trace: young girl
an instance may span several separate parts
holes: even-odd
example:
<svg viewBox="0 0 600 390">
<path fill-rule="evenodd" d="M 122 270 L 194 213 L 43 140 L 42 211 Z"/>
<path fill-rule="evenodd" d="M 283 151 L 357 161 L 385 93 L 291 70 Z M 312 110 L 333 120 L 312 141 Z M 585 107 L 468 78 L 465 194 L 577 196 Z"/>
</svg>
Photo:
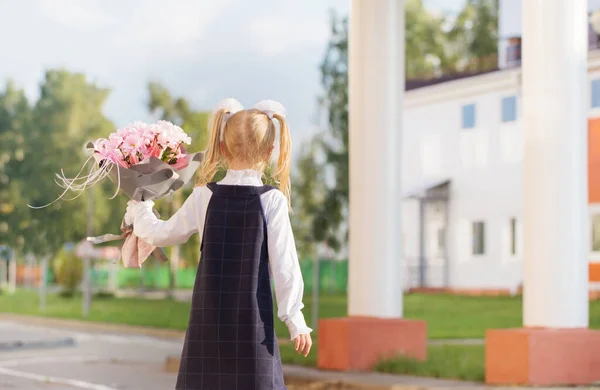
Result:
<svg viewBox="0 0 600 390">
<path fill-rule="evenodd" d="M 279 351 L 274 329 L 271 275 L 273 276 L 278 307 L 278 316 L 287 326 L 298 353 L 308 356 L 312 342 L 302 311 L 303 283 L 289 217 L 291 140 L 283 106 L 274 101 L 264 101 L 245 111 L 237 101 L 230 98 L 219 105 L 212 118 L 211 137 L 197 186 L 181 208 L 167 221 L 158 220 L 152 212 L 153 202 L 130 202 L 127 213 L 134 226 L 134 234 L 149 243 L 162 247 L 185 243 L 194 232 L 201 234 L 201 257 L 195 283 L 190 315 L 176 387 L 182 390 L 285 390 Z M 261 178 L 274 149 L 276 130 L 274 119 L 280 124 L 280 149 L 276 177 L 280 190 L 263 185 Z M 229 168 L 225 177 L 220 183 L 210 183 L 221 164 Z"/>
</svg>

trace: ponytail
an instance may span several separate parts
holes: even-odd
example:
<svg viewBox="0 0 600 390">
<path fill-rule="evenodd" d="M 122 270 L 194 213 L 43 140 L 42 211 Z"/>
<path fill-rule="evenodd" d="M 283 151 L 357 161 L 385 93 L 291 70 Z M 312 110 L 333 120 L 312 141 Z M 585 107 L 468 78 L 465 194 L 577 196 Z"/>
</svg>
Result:
<svg viewBox="0 0 600 390">
<path fill-rule="evenodd" d="M 230 113 L 224 109 L 220 109 L 213 114 L 210 125 L 210 137 L 208 145 L 200 171 L 197 186 L 205 185 L 212 181 L 219 168 L 222 158 L 220 143 L 221 143 L 221 133 L 223 130 L 226 118 Z"/>
<path fill-rule="evenodd" d="M 227 120 L 235 113 L 243 110 L 243 106 L 235 99 L 229 98 L 219 102 L 213 113 L 210 125 L 211 132 L 208 145 L 198 179 L 197 186 L 205 185 L 212 181 L 219 168 L 219 165 L 223 159 L 221 152 L 221 144 Z"/>
<path fill-rule="evenodd" d="M 273 118 L 279 122 L 280 128 L 280 148 L 277 169 L 274 176 L 279 185 L 279 189 L 285 196 L 288 202 L 288 206 L 291 211 L 291 184 L 290 180 L 291 160 L 291 138 L 288 125 L 285 119 L 285 116 L 278 113 L 273 113 Z"/>
</svg>

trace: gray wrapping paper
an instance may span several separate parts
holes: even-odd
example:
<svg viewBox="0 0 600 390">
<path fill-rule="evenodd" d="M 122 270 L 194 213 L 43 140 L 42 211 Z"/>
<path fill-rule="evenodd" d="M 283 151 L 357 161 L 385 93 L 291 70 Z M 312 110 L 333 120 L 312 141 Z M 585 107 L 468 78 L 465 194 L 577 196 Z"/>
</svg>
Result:
<svg viewBox="0 0 600 390">
<path fill-rule="evenodd" d="M 127 168 L 122 167 L 115 164 L 111 164 L 109 175 L 110 179 L 131 199 L 137 201 L 153 201 L 164 197 L 176 191 L 185 185 L 193 176 L 202 163 L 204 151 L 187 155 L 189 162 L 187 166 L 179 170 L 157 158 L 152 157 L 147 160 Z M 111 241 L 124 240 L 121 250 L 123 263 L 126 268 L 140 267 L 149 255 L 162 262 L 166 262 L 168 259 L 163 250 L 150 245 L 134 235 L 133 227 L 122 221 L 121 226 L 121 234 L 107 234 L 96 237 L 87 237 L 88 241 L 94 244 L 98 244 Z M 94 158 L 102 169 L 104 162 L 98 153 L 94 153 Z M 93 150 L 93 144 L 89 143 L 87 147 Z M 155 216 L 159 214 L 154 210 Z"/>
</svg>

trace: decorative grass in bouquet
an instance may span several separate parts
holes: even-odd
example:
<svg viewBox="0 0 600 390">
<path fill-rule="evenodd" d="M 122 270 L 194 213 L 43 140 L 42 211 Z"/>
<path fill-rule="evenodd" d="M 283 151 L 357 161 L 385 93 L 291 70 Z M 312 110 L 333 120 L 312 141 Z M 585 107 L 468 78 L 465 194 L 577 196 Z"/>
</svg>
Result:
<svg viewBox="0 0 600 390">
<path fill-rule="evenodd" d="M 61 199 L 69 191 L 82 192 L 87 188 L 94 185 L 108 176 L 117 186 L 114 197 L 122 190 L 131 200 L 142 201 L 156 200 L 168 195 L 184 186 L 192 177 L 200 165 L 203 158 L 203 152 L 187 154 L 184 145 L 191 144 L 191 138 L 179 127 L 165 120 L 150 125 L 139 121 L 120 129 L 106 137 L 86 145 L 92 153 L 76 177 L 71 179 L 66 177 L 63 171 L 58 177 L 57 184 L 65 189 L 57 200 Z M 97 237 L 88 237 L 88 241 L 98 244 L 110 241 L 123 240 L 121 255 L 125 267 L 129 268 L 140 267 L 150 255 L 160 261 L 168 261 L 163 251 L 136 237 L 133 232 L 133 226 L 124 219 L 121 224 L 121 235 L 108 234 Z M 94 162 L 88 175 L 80 176 L 90 161 Z"/>
</svg>

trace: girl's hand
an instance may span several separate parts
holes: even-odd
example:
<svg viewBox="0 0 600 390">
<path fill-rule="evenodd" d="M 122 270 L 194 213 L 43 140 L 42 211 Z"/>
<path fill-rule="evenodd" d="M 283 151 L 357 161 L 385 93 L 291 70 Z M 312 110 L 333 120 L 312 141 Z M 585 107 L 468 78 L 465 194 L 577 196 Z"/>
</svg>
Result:
<svg viewBox="0 0 600 390">
<path fill-rule="evenodd" d="M 294 339 L 295 345 L 295 349 L 298 353 L 304 355 L 302 356 L 307 357 L 309 353 L 312 346 L 312 340 L 310 334 L 303 334 L 298 336 Z"/>
</svg>

